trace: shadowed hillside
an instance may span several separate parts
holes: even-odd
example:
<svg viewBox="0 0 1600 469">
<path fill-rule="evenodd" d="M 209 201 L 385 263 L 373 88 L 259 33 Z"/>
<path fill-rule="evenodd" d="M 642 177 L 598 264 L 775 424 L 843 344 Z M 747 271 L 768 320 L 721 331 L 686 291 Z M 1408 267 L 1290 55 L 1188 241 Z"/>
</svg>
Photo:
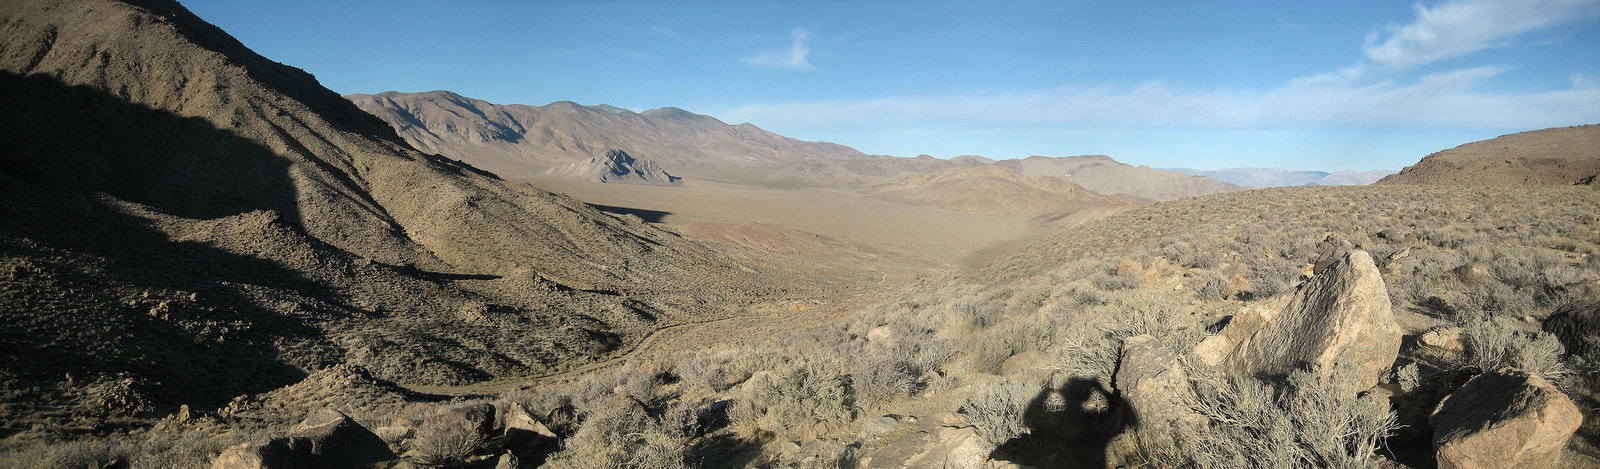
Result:
<svg viewBox="0 0 1600 469">
<path fill-rule="evenodd" d="M 382 123 L 321 86 L 308 74 L 261 57 L 175 3 L 85 0 L 70 2 L 8 2 L 0 7 L 0 101 L 8 111 L 1 118 L 0 184 L 8 195 L 0 208 L 0 311 L 4 316 L 6 433 L 25 429 L 36 419 L 137 418 L 185 404 L 217 408 L 238 395 L 263 392 L 334 364 L 357 363 L 381 379 L 417 383 L 454 383 L 539 373 L 619 352 L 659 326 L 735 314 L 734 308 L 774 291 L 767 272 L 636 220 L 606 214 L 567 197 L 512 186 L 468 165 L 413 150 Z"/>
</svg>

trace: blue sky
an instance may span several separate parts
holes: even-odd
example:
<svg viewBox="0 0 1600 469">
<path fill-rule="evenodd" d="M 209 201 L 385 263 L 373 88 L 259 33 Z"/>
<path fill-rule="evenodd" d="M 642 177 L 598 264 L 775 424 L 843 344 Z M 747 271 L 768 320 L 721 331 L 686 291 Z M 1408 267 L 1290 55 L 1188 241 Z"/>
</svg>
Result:
<svg viewBox="0 0 1600 469">
<path fill-rule="evenodd" d="M 543 104 L 564 100 L 642 110 L 670 105 L 798 138 L 837 142 L 874 154 L 950 157 L 969 153 L 997 158 L 1106 154 L 1124 162 L 1160 167 L 1276 166 L 1297 169 L 1398 169 L 1434 151 L 1498 135 L 1547 127 L 1600 123 L 1600 0 L 1456 0 L 1417 2 L 908 2 L 828 0 L 804 2 L 668 1 L 265 1 L 209 0 L 183 3 L 269 58 L 305 69 L 340 94 L 446 89 L 501 104 Z"/>
</svg>

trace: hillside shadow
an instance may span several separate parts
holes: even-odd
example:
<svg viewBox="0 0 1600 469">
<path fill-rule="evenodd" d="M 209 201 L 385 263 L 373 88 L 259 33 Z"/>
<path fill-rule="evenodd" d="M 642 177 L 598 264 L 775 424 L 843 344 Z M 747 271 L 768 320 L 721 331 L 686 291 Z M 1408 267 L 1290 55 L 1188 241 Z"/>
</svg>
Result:
<svg viewBox="0 0 1600 469">
<path fill-rule="evenodd" d="M 610 213 L 622 215 L 633 215 L 648 223 L 660 223 L 667 216 L 672 215 L 672 212 L 606 205 L 587 203 L 591 208 Z"/>
<path fill-rule="evenodd" d="M 209 120 L 185 117 L 131 103 L 92 87 L 66 85 L 51 77 L 0 74 L 0 139 L 9 149 L 0 156 L 0 189 L 8 195 L 0 204 L 0 255 L 27 263 L 19 289 L 1 307 L 0 335 L 8 352 L 0 361 L 19 381 L 42 385 L 97 376 L 133 375 L 139 392 L 160 415 L 186 403 L 198 409 L 214 409 L 243 394 L 255 394 L 296 382 L 305 375 L 286 361 L 320 362 L 298 346 L 325 340 L 301 315 L 270 310 L 262 299 L 287 292 L 336 306 L 341 296 L 275 261 L 232 253 L 204 243 L 173 241 L 146 218 L 131 213 L 106 197 L 139 203 L 160 212 L 193 219 L 210 219 L 259 210 L 276 211 L 276 219 L 298 233 L 295 186 L 289 176 L 289 162 L 255 142 L 214 127 Z"/>
</svg>

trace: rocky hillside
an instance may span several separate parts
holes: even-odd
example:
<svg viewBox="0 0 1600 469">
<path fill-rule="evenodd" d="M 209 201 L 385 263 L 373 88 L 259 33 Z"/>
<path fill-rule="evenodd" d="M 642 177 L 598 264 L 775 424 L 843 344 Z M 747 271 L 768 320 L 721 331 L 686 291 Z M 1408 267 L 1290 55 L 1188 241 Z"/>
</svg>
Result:
<svg viewBox="0 0 1600 469">
<path fill-rule="evenodd" d="M 1398 174 L 1381 179 L 1380 184 L 1448 184 L 1514 186 L 1537 185 L 1595 185 L 1600 173 L 1600 124 L 1529 131 L 1466 144 L 1428 155 L 1416 164 L 1405 168 Z"/>
<path fill-rule="evenodd" d="M 559 166 L 545 171 L 542 176 L 577 180 L 600 183 L 621 183 L 662 185 L 675 183 L 680 179 L 669 174 L 653 161 L 639 160 L 620 150 L 608 150 L 603 154 L 584 161 Z"/>
<path fill-rule="evenodd" d="M 235 396 L 258 393 L 292 382 L 310 371 L 341 363 L 359 364 L 381 379 L 412 383 L 454 383 L 535 373 L 619 351 L 658 325 L 730 314 L 716 305 L 736 305 L 760 294 L 766 272 L 640 222 L 599 212 L 574 199 L 513 186 L 469 165 L 413 150 L 388 126 L 317 83 L 309 74 L 264 58 L 172 1 L 4 1 L 0 9 L 0 131 L 0 192 L 0 333 L 4 434 L 24 429 L 39 419 L 65 420 L 132 418 L 189 404 L 217 408 Z"/>
<path fill-rule="evenodd" d="M 1172 171 L 1158 170 L 1143 166 L 1134 166 L 1118 162 L 1102 154 L 1088 156 L 1054 157 L 1034 156 L 1017 160 L 1002 160 L 995 164 L 1009 167 L 1026 176 L 1052 176 L 1083 186 L 1095 192 L 1111 195 L 1127 195 L 1155 201 L 1162 201 L 1194 196 L 1239 190 L 1237 186 L 1201 176 L 1191 176 Z"/>
<path fill-rule="evenodd" d="M 1054 177 L 1026 177 L 1007 167 L 992 165 L 929 171 L 905 178 L 895 183 L 870 190 L 870 194 L 886 200 L 916 205 L 932 206 L 954 211 L 986 215 L 1060 218 L 1079 212 L 1103 213 L 1134 207 L 1139 205 L 1126 198 L 1098 194 L 1083 187 Z"/>
<path fill-rule="evenodd" d="M 374 95 L 353 95 L 346 97 L 361 108 L 392 124 L 403 138 L 421 150 L 460 160 L 511 179 L 530 176 L 555 166 L 585 160 L 608 149 L 629 148 L 636 157 L 660 163 L 691 176 L 724 175 L 732 168 L 780 166 L 804 159 L 862 158 L 866 156 L 849 147 L 825 142 L 809 142 L 780 136 L 748 124 L 730 125 L 711 117 L 675 108 L 654 109 L 638 113 L 605 105 L 585 106 L 563 101 L 541 106 L 495 104 L 445 91 L 418 93 L 387 92 Z"/>
</svg>

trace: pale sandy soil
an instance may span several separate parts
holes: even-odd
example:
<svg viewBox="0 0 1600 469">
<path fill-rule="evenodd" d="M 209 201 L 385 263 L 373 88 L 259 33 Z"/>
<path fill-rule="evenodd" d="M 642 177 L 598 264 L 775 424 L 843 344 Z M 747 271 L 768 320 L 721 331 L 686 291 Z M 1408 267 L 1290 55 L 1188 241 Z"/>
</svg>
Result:
<svg viewBox="0 0 1600 469">
<path fill-rule="evenodd" d="M 569 195 L 588 203 L 637 211 L 646 220 L 677 228 L 698 221 L 737 224 L 756 222 L 773 224 L 866 246 L 903 256 L 898 262 L 914 262 L 936 268 L 971 265 L 1002 251 L 1004 246 L 1018 246 L 1048 233 L 1025 220 L 959 213 L 935 208 L 906 205 L 874 199 L 846 189 L 815 188 L 779 189 L 690 180 L 679 186 L 656 186 L 592 183 L 546 179 L 532 179 L 524 181 L 540 189 Z"/>
</svg>

